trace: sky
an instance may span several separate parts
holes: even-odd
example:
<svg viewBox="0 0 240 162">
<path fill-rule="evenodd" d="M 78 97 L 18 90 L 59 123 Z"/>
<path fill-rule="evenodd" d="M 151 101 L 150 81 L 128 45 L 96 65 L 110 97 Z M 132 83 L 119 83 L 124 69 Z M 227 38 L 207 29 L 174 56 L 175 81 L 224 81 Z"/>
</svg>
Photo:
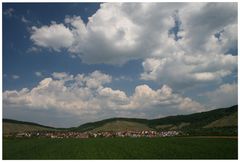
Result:
<svg viewBox="0 0 240 162">
<path fill-rule="evenodd" d="M 150 119 L 163 117 L 171 115 L 187 114 L 231 106 L 237 104 L 238 71 L 237 67 L 238 45 L 237 3 L 88 3 L 3 3 L 2 15 L 3 25 L 3 118 L 35 122 L 53 127 L 68 127 L 77 126 L 84 123 L 115 117 L 145 118 Z"/>
</svg>

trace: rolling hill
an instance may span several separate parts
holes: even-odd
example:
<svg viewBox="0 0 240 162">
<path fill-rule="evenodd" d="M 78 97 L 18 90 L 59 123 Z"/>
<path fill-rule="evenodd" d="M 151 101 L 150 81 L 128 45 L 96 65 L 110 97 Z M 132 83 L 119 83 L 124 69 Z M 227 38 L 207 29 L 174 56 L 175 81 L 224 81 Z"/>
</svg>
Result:
<svg viewBox="0 0 240 162">
<path fill-rule="evenodd" d="M 20 121 L 9 119 L 3 119 L 3 134 L 5 135 L 15 133 L 27 132 L 38 131 L 44 131 L 48 130 L 49 131 L 56 130 L 55 128 L 41 125 L 36 123 Z"/>
<path fill-rule="evenodd" d="M 91 132 L 109 131 L 138 131 L 149 130 L 153 130 L 153 129 L 148 127 L 146 124 L 134 122 L 127 121 L 121 120 L 123 121 L 119 120 L 115 120 L 117 121 L 113 121 L 105 124 L 103 126 L 92 129 Z"/>
<path fill-rule="evenodd" d="M 188 115 L 183 115 L 171 116 L 158 119 L 147 120 L 147 119 L 123 118 L 113 118 L 95 122 L 89 123 L 84 124 L 74 129 L 78 131 L 104 131 L 108 130 L 115 131 L 115 130 L 122 131 L 126 130 L 126 123 L 132 127 L 135 131 L 136 129 L 143 130 L 181 130 L 193 135 L 199 134 L 200 135 L 210 135 L 208 134 L 215 135 L 237 135 L 237 130 L 238 116 L 237 118 L 238 106 L 236 105 L 228 108 L 222 108 L 200 113 L 196 113 Z"/>
<path fill-rule="evenodd" d="M 196 113 L 188 115 L 184 115 L 170 116 L 162 118 L 147 120 L 149 119 L 127 118 L 112 118 L 99 121 L 95 122 L 88 123 L 75 127 L 64 129 L 58 129 L 41 125 L 34 123 L 17 121 L 15 120 L 3 119 L 3 134 L 9 133 L 29 131 L 55 130 L 74 131 L 79 131 L 83 132 L 88 131 L 94 132 L 109 131 L 126 131 L 133 130 L 131 131 L 154 130 L 162 131 L 175 130 L 180 130 L 187 133 L 191 135 L 237 135 L 238 117 L 238 106 L 236 105 L 228 108 L 222 108 L 200 113 Z"/>
</svg>

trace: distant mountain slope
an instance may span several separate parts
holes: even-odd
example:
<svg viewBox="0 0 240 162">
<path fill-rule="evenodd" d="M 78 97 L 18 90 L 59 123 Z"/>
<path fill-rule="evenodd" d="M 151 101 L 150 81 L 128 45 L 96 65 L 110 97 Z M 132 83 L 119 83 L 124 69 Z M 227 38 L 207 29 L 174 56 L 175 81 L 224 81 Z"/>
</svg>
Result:
<svg viewBox="0 0 240 162">
<path fill-rule="evenodd" d="M 234 113 L 228 116 L 224 116 L 224 117 L 215 121 L 214 121 L 211 123 L 203 127 L 206 128 L 213 128 L 222 127 L 237 126 L 238 124 L 237 112 Z"/>
<path fill-rule="evenodd" d="M 238 106 L 236 105 L 231 107 L 212 110 L 206 112 L 196 113 L 188 115 L 183 115 L 171 116 L 158 119 L 149 120 L 145 119 L 125 118 L 113 118 L 100 121 L 97 122 L 87 123 L 73 129 L 79 131 L 100 131 L 113 130 L 111 131 L 120 130 L 125 130 L 126 125 L 123 123 L 127 123 L 135 127 L 133 129 L 142 129 L 144 125 L 144 129 L 165 130 L 182 130 L 191 134 L 202 133 L 200 132 L 210 133 L 210 134 L 214 131 L 215 134 L 221 134 L 224 130 L 224 135 L 227 131 L 231 134 L 237 134 L 237 116 Z M 121 123 L 116 127 L 116 122 Z"/>
<path fill-rule="evenodd" d="M 191 128 L 202 128 L 207 125 L 217 120 L 227 116 L 231 115 L 235 113 L 237 115 L 238 106 L 237 105 L 227 108 L 222 108 L 209 111 L 206 112 L 196 113 L 188 115 L 183 115 L 171 116 L 163 118 L 150 120 L 148 122 L 149 126 L 155 128 L 158 126 L 171 124 L 174 126 L 178 126 L 184 123 L 188 123 L 189 124 L 184 127 Z M 236 126 L 236 122 L 231 123 L 233 122 L 230 120 L 229 120 L 227 125 L 230 126 Z M 217 127 L 225 127 L 225 125 L 220 125 Z"/>
<path fill-rule="evenodd" d="M 17 133 L 24 132 L 40 131 L 47 130 L 55 130 L 55 128 L 50 127 L 41 125 L 36 123 L 26 122 L 20 121 L 9 119 L 3 119 L 3 134 Z"/>
</svg>

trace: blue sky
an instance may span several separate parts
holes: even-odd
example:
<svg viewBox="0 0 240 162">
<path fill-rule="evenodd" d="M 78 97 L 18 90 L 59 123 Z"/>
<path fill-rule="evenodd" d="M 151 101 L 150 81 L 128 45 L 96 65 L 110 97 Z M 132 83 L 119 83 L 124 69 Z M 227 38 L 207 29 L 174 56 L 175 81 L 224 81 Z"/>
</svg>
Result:
<svg viewBox="0 0 240 162">
<path fill-rule="evenodd" d="M 85 73 L 89 73 L 98 70 L 105 72 L 113 76 L 118 77 L 125 76 L 132 79 L 134 81 L 129 83 L 114 82 L 112 86 L 117 86 L 125 90 L 129 93 L 133 92 L 135 85 L 139 83 L 138 77 L 142 71 L 142 65 L 141 67 L 142 60 L 133 60 L 127 63 L 123 66 L 114 66 L 106 64 L 90 64 L 82 63 L 81 59 L 74 58 L 67 54 L 66 50 L 55 53 L 47 49 L 42 49 L 36 53 L 32 52 L 28 52 L 34 44 L 29 39 L 30 35 L 29 28 L 34 25 L 39 26 L 42 24 L 50 24 L 51 21 L 62 22 L 66 15 L 80 15 L 84 22 L 87 23 L 90 16 L 94 14 L 99 7 L 100 3 L 84 3 L 80 4 L 76 3 L 68 3 L 64 4 L 57 4 L 57 9 L 55 4 L 26 4 L 22 5 L 18 4 L 3 4 L 3 10 L 7 10 L 10 8 L 14 9 L 14 16 L 4 16 L 3 37 L 4 40 L 3 45 L 3 72 L 8 77 L 4 77 L 4 81 L 3 90 L 7 90 L 20 89 L 24 87 L 33 87 L 43 78 L 39 77 L 36 77 L 35 72 L 38 71 L 46 75 L 49 75 L 54 72 L 67 72 L 72 74 Z M 15 80 L 10 76 L 17 75 L 21 78 Z M 30 22 L 26 24 L 22 20 L 23 17 Z M 17 25 L 18 29 L 14 30 Z"/>
<path fill-rule="evenodd" d="M 79 5 L 75 4 L 58 4 L 56 9 L 55 4 L 9 4 L 5 3 L 3 6 L 3 11 L 12 8 L 14 9 L 13 16 L 9 16 L 7 15 L 3 16 L 3 60 L 3 66 L 4 74 L 11 75 L 16 75 L 23 76 L 24 80 L 20 79 L 14 82 L 10 79 L 6 78 L 3 78 L 10 83 L 4 84 L 3 89 L 19 89 L 25 86 L 31 85 L 32 86 L 38 82 L 40 78 L 36 78 L 34 74 L 35 71 L 42 71 L 50 74 L 54 71 L 66 71 L 76 73 L 84 71 L 91 72 L 96 67 L 87 67 L 87 65 L 81 64 L 81 60 L 77 59 L 72 59 L 69 55 L 65 55 L 66 51 L 61 52 L 56 54 L 51 52 L 48 50 L 44 50 L 38 53 L 31 53 L 27 52 L 30 47 L 31 49 L 32 43 L 29 39 L 30 35 L 28 28 L 34 25 L 41 26 L 41 24 L 49 24 L 53 20 L 59 23 L 67 14 L 71 15 L 78 14 L 82 16 L 83 20 L 87 22 L 89 17 L 99 8 L 99 4 L 92 3 Z M 30 21 L 28 25 L 22 22 L 22 17 L 24 17 Z"/>
<path fill-rule="evenodd" d="M 237 3 L 176 3 L 113 3 L 3 3 L 3 117 L 36 122 L 48 125 L 61 127 L 74 126 L 87 122 L 118 116 L 125 117 L 156 118 L 170 115 L 185 114 L 230 106 L 237 104 L 237 40 Z"/>
</svg>

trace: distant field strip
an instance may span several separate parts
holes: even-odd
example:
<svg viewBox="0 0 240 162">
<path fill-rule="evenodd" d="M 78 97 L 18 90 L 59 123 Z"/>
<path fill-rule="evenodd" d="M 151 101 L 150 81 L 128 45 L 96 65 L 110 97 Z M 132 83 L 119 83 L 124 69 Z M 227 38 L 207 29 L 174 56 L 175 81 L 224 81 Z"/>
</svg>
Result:
<svg viewBox="0 0 240 162">
<path fill-rule="evenodd" d="M 218 138 L 184 138 L 173 137 L 169 138 L 105 138 L 83 139 L 36 139 L 3 139 L 3 159 L 237 159 L 238 153 L 237 145 L 238 141 L 236 139 Z"/>
</svg>

